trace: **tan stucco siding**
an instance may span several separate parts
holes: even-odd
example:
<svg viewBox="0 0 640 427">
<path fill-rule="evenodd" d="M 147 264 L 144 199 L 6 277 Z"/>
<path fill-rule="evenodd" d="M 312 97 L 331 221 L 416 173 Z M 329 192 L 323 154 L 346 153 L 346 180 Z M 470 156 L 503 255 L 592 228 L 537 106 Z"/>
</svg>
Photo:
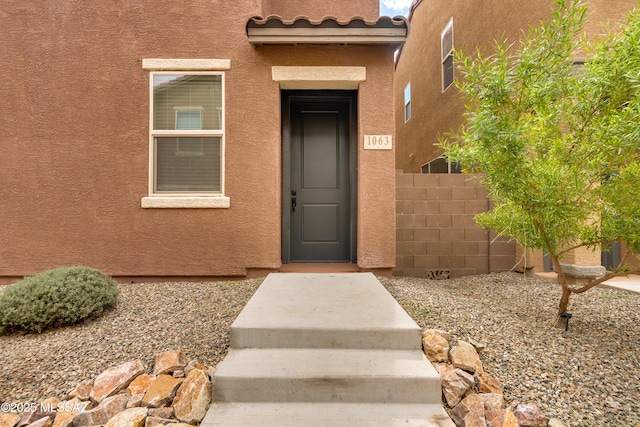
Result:
<svg viewBox="0 0 640 427">
<path fill-rule="evenodd" d="M 390 84 L 392 80 L 390 52 L 381 47 L 253 47 L 246 41 L 246 20 L 261 13 L 261 1 L 202 3 L 160 4 L 148 1 L 117 3 L 94 1 L 70 3 L 63 0 L 11 3 L 0 16 L 1 65 L 5 83 L 0 86 L 0 122 L 3 127 L 0 194 L 0 222 L 5 232 L 0 233 L 0 276 L 21 276 L 61 265 L 82 264 L 99 268 L 115 276 L 223 276 L 244 274 L 248 268 L 277 269 L 281 264 L 281 192 L 282 188 L 280 90 L 271 73 L 272 65 L 366 66 L 368 85 Z M 149 71 L 142 68 L 144 58 L 203 58 L 229 60 L 230 67 L 225 72 L 225 194 L 231 205 L 225 209 L 144 209 L 140 201 L 149 194 Z M 388 246 L 393 240 L 393 162 L 390 154 L 382 161 L 391 167 L 383 172 L 382 201 L 392 208 L 379 208 L 379 200 L 362 202 L 361 211 L 380 209 L 381 213 L 362 214 L 361 229 L 364 266 L 393 266 L 394 255 Z M 392 93 L 368 88 L 360 97 L 363 128 L 376 133 L 393 132 Z M 362 157 L 361 175 L 382 160 L 376 155 Z M 369 178 L 361 178 L 364 194 L 370 194 Z M 378 117 L 371 117 L 381 105 L 388 111 Z M 379 236 L 392 236 L 383 243 Z"/>
</svg>

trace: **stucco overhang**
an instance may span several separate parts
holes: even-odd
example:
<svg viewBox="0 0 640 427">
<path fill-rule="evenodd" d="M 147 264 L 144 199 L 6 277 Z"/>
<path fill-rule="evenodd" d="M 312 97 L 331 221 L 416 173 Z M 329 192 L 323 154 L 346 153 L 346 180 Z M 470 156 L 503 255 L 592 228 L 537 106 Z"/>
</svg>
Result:
<svg viewBox="0 0 640 427">
<path fill-rule="evenodd" d="M 355 17 L 347 21 L 341 21 L 333 17 L 326 17 L 316 20 L 301 16 L 287 21 L 278 15 L 270 15 L 266 17 L 254 17 L 248 20 L 246 28 L 249 41 L 253 45 L 272 44 L 330 44 L 399 45 L 403 44 L 408 34 L 408 21 L 403 17 L 381 17 L 374 21 L 369 21 L 359 17 Z"/>
</svg>

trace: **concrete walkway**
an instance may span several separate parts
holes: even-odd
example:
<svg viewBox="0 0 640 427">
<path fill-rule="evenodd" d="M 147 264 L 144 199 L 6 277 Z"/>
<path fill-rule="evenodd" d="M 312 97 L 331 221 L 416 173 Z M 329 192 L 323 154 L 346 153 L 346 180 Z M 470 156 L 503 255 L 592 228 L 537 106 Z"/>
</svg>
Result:
<svg viewBox="0 0 640 427">
<path fill-rule="evenodd" d="M 202 427 L 225 426 L 318 426 L 382 427 L 393 426 L 454 427 L 442 406 L 440 377 L 422 351 L 420 328 L 371 273 L 340 273 L 332 274 L 272 273 L 267 277 L 231 327 L 231 350 L 217 369 L 213 379 L 213 403 L 202 423 Z"/>
<path fill-rule="evenodd" d="M 616 277 L 609 280 L 598 286 L 605 287 L 623 290 L 636 293 L 640 293 L 640 275 L 631 275 L 624 277 Z M 546 272 L 542 273 L 536 273 L 537 276 L 547 279 L 552 280 L 556 280 L 556 274 L 553 272 Z"/>
</svg>

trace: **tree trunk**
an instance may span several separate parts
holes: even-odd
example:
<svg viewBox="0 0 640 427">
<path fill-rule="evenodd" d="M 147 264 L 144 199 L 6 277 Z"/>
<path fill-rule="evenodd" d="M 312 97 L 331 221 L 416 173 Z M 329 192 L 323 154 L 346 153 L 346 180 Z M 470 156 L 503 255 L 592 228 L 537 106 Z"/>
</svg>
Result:
<svg viewBox="0 0 640 427">
<path fill-rule="evenodd" d="M 552 261 L 557 274 L 557 282 L 561 285 L 562 289 L 562 294 L 559 302 L 558 309 L 555 326 L 557 328 L 565 328 L 567 324 L 567 319 L 560 316 L 566 312 L 569 304 L 571 293 L 572 293 L 570 287 L 568 286 L 567 279 L 558 260 L 557 256 L 550 255 Z"/>
</svg>

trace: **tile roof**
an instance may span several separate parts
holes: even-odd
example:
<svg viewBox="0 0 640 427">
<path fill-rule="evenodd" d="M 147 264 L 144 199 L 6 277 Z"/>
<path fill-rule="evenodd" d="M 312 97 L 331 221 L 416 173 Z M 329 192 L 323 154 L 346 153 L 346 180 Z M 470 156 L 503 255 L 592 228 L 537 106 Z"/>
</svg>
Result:
<svg viewBox="0 0 640 427">
<path fill-rule="evenodd" d="M 326 16 L 320 19 L 314 19 L 304 16 L 299 16 L 292 19 L 285 19 L 277 14 L 264 17 L 259 16 L 248 19 L 246 27 L 250 43 L 259 45 L 260 44 L 376 44 L 399 45 L 404 42 L 408 33 L 408 21 L 403 16 L 389 17 L 384 16 L 372 21 L 361 17 L 353 17 L 347 20 L 341 20 L 332 16 Z"/>
</svg>

